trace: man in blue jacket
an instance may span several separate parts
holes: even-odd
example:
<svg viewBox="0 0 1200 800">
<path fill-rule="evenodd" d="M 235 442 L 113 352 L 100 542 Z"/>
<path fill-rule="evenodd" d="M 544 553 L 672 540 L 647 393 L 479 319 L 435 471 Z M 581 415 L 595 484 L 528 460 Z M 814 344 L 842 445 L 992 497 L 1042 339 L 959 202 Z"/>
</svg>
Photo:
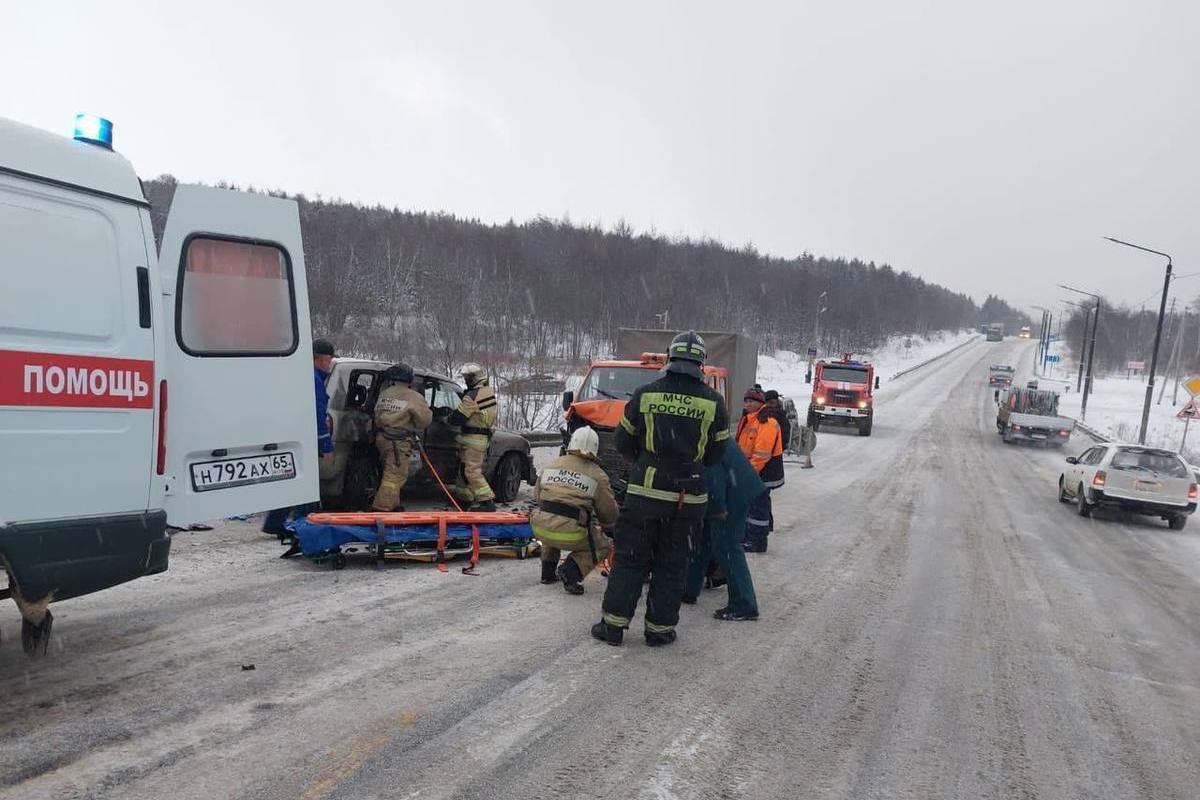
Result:
<svg viewBox="0 0 1200 800">
<path fill-rule="evenodd" d="M 767 491 L 761 479 L 739 448 L 727 447 L 720 463 L 706 467 L 705 476 L 708 486 L 709 500 L 702 532 L 689 566 L 683 597 L 685 603 L 695 603 L 698 598 L 710 560 L 715 560 L 727 577 L 728 604 L 714 613 L 716 619 L 730 621 L 756 620 L 759 614 L 756 597 L 742 542 L 748 509 L 753 501 Z"/>
<path fill-rule="evenodd" d="M 326 339 L 315 339 L 313 345 L 314 383 L 316 417 L 317 449 L 319 458 L 323 460 L 333 459 L 333 449 L 332 432 L 328 428 L 328 397 L 325 384 L 332 367 L 332 362 L 335 355 L 334 345 Z M 282 543 L 290 534 L 285 525 L 293 515 L 299 518 L 319 509 L 319 501 L 292 507 L 275 509 L 267 513 L 262 530 L 267 533 L 279 536 Z M 291 548 L 280 557 L 286 558 L 300 553 L 299 546 L 293 541 Z"/>
</svg>

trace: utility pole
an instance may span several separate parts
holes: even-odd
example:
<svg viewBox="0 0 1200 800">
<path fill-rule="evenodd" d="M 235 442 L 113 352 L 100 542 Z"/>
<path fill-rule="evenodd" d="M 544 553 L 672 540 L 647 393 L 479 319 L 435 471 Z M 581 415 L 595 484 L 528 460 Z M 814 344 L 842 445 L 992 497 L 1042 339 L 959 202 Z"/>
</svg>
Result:
<svg viewBox="0 0 1200 800">
<path fill-rule="evenodd" d="M 1080 416 L 1082 420 L 1086 418 L 1087 401 L 1093 387 L 1093 367 L 1101 301 L 1101 297 L 1097 294 L 1081 290 L 1068 286 L 1060 284 L 1059 287 L 1073 292 L 1091 297 L 1096 301 L 1093 313 L 1091 337 L 1087 358 L 1086 380 L 1083 387 L 1083 395 L 1081 399 L 1081 405 Z M 1086 342 L 1086 325 L 1085 327 L 1085 346 Z"/>
<path fill-rule="evenodd" d="M 1044 366 L 1042 362 L 1044 356 L 1047 343 L 1047 319 L 1048 309 L 1034 304 L 1032 307 L 1041 311 L 1042 315 L 1039 328 L 1039 332 L 1038 347 L 1035 355 L 1034 370 L 1036 376 L 1039 372 L 1039 366 L 1044 373 Z"/>
<path fill-rule="evenodd" d="M 822 291 L 818 297 L 817 302 L 817 306 L 814 323 L 814 336 L 813 338 L 814 346 L 819 346 L 820 332 L 820 315 L 826 310 L 825 301 L 828 292 Z"/>
<path fill-rule="evenodd" d="M 1081 420 L 1086 420 L 1087 401 L 1093 387 L 1093 365 L 1095 353 L 1098 324 L 1101 303 L 1100 298 L 1096 296 L 1096 303 L 1093 315 L 1091 341 L 1087 364 L 1087 372 L 1084 387 L 1084 391 L 1081 401 Z"/>
<path fill-rule="evenodd" d="M 1077 376 L 1077 393 L 1082 391 L 1082 384 L 1085 365 L 1085 358 L 1087 351 L 1088 329 L 1091 313 L 1090 309 L 1084 308 L 1084 313 L 1083 334 L 1080 345 L 1080 355 L 1079 366 Z"/>
<path fill-rule="evenodd" d="M 1179 344 L 1178 333 L 1178 325 L 1176 325 L 1176 335 L 1173 340 L 1166 368 L 1164 371 L 1164 376 L 1172 374 L 1176 362 L 1177 350 Z M 1168 320 L 1174 319 L 1175 314 L 1176 302 L 1177 298 L 1171 298 L 1171 304 L 1168 313 Z M 1160 387 L 1161 388 L 1156 405 L 1161 405 L 1165 393 L 1166 379 Z"/>
<path fill-rule="evenodd" d="M 1115 243 L 1164 257 L 1167 261 L 1165 271 L 1158 318 L 1143 410 L 1139 434 L 1139 444 L 1145 444 L 1150 412 L 1150 407 L 1153 397 L 1153 388 L 1167 300 L 1173 267 L 1173 259 L 1169 254 L 1110 237 L 1103 237 Z"/>
<path fill-rule="evenodd" d="M 1053 319 L 1053 313 L 1047 308 L 1046 315 L 1046 342 L 1043 351 L 1043 359 L 1042 370 L 1044 374 L 1049 366 L 1049 361 L 1048 361 L 1051 330 Z"/>
<path fill-rule="evenodd" d="M 1178 404 L 1178 391 L 1182 369 L 1182 360 L 1184 347 L 1183 342 L 1185 334 L 1188 312 L 1188 307 L 1185 305 L 1183 309 L 1177 341 L 1177 348 L 1178 352 L 1174 377 L 1173 400 L 1173 406 Z"/>
</svg>

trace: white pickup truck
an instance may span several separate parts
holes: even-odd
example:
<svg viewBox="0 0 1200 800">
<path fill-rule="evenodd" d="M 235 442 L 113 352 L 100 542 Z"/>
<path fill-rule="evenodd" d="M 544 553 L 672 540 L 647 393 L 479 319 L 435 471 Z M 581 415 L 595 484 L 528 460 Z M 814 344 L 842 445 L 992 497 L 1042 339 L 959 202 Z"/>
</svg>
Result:
<svg viewBox="0 0 1200 800">
<path fill-rule="evenodd" d="M 998 393 L 997 429 L 1004 442 L 1009 444 L 1024 441 L 1046 446 L 1063 447 L 1067 443 L 1074 428 L 1074 421 L 1058 415 L 1058 396 L 1055 392 L 1027 387 L 1016 387 Z"/>
</svg>

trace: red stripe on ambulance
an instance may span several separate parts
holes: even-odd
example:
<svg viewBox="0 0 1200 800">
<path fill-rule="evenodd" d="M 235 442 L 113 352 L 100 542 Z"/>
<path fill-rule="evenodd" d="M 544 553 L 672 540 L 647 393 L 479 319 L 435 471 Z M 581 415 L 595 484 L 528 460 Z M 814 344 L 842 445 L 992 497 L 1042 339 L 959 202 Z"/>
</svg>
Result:
<svg viewBox="0 0 1200 800">
<path fill-rule="evenodd" d="M 152 409 L 154 400 L 150 390 L 154 382 L 154 361 L 148 360 L 85 356 L 24 351 L 0 350 L 0 406 Z"/>
</svg>

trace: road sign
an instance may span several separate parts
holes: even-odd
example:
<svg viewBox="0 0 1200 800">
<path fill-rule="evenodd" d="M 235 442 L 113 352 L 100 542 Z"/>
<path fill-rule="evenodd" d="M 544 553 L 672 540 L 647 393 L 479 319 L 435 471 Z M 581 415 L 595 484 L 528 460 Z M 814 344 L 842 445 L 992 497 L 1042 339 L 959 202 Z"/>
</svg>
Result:
<svg viewBox="0 0 1200 800">
<path fill-rule="evenodd" d="M 1181 383 L 1188 393 L 1193 397 L 1197 396 L 1200 392 L 1200 376 L 1190 376 Z"/>
<path fill-rule="evenodd" d="M 1188 402 L 1177 414 L 1178 418 L 1186 420 L 1196 419 L 1200 419 L 1200 407 L 1197 407 L 1195 399 Z"/>
<path fill-rule="evenodd" d="M 1135 361 L 1131 360 L 1127 362 L 1126 369 L 1132 371 L 1141 371 L 1145 369 L 1145 361 Z"/>
<path fill-rule="evenodd" d="M 1057 363 L 1061 360 L 1058 354 L 1048 354 L 1045 359 L 1047 363 Z"/>
<path fill-rule="evenodd" d="M 809 359 L 812 360 L 817 357 L 817 347 L 809 347 L 807 353 Z"/>
</svg>

